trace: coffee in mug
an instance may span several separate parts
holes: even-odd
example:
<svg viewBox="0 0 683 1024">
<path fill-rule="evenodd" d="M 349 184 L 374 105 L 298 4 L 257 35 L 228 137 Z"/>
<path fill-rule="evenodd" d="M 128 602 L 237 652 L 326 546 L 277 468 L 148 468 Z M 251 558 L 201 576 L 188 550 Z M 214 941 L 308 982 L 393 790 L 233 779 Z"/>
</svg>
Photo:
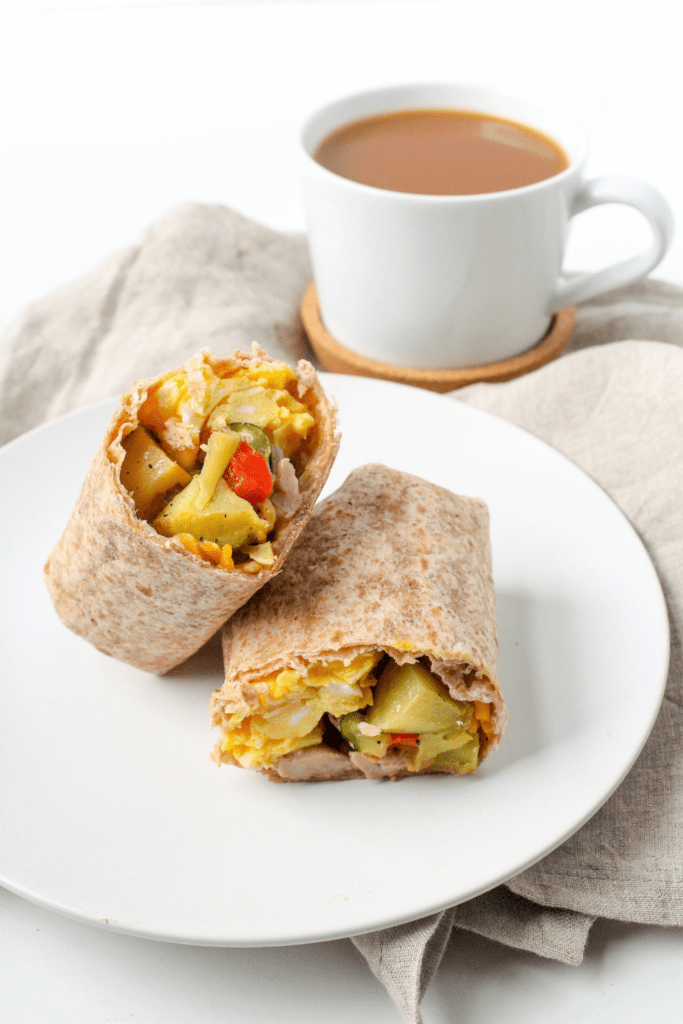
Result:
<svg viewBox="0 0 683 1024">
<path fill-rule="evenodd" d="M 661 194 L 649 183 L 618 175 L 586 181 L 587 138 L 582 125 L 572 114 L 554 105 L 508 95 L 481 85 L 439 83 L 390 87 L 350 96 L 321 108 L 303 128 L 304 196 L 320 317 L 329 335 L 351 351 L 378 362 L 422 369 L 455 369 L 500 361 L 534 347 L 547 333 L 554 312 L 646 276 L 663 258 L 674 232 L 671 211 Z M 583 210 L 612 201 L 637 208 L 651 224 L 652 242 L 642 253 L 602 270 L 562 278 L 562 265 L 571 219 Z M 550 162 L 535 163 L 539 153 Z"/>
<path fill-rule="evenodd" d="M 356 120 L 333 131 L 318 144 L 313 154 L 314 160 L 337 175 L 366 185 L 398 192 L 438 195 L 468 195 L 503 191 L 527 186 L 551 177 L 568 167 L 569 158 L 557 141 L 529 126 L 491 115 L 470 111 L 435 108 L 397 111 Z"/>
</svg>

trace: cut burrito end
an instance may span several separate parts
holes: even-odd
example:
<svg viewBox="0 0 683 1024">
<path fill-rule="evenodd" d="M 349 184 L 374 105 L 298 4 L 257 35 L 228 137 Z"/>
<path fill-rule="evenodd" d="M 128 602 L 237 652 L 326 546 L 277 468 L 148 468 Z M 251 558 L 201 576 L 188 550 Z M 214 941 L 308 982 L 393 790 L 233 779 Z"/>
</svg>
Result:
<svg viewBox="0 0 683 1024">
<path fill-rule="evenodd" d="M 345 662 L 343 651 L 335 660 L 313 662 L 297 671 L 287 667 L 249 685 L 254 699 L 230 703 L 217 694 L 213 704 L 213 724 L 223 732 L 213 755 L 218 762 L 264 771 L 271 777 L 293 781 L 307 765 L 306 778 L 399 777 L 417 773 L 467 774 L 474 772 L 487 754 L 497 745 L 506 715 L 496 686 L 466 661 L 448 665 L 449 689 L 430 665 L 429 656 L 408 662 L 404 651 L 382 649 L 359 652 Z M 310 748 L 315 748 L 315 756 L 300 756 Z"/>
<path fill-rule="evenodd" d="M 378 465 L 354 471 L 340 490 L 318 506 L 307 528 L 305 541 L 294 550 L 282 574 L 227 624 L 224 633 L 226 683 L 212 698 L 212 721 L 222 734 L 213 754 L 217 762 L 258 770 L 277 781 L 399 777 L 426 773 L 471 774 L 498 743 L 507 717 L 496 677 L 496 641 L 487 511 L 482 501 L 459 497 L 419 479 Z"/>
<path fill-rule="evenodd" d="M 121 483 L 133 499 L 137 517 L 148 522 L 157 533 L 173 539 L 193 555 L 224 570 L 260 574 L 276 562 L 278 527 L 295 514 L 302 500 L 300 481 L 319 441 L 318 415 L 319 395 L 301 382 L 296 370 L 286 364 L 272 361 L 256 347 L 252 357 L 233 356 L 232 360 L 215 360 L 207 350 L 179 369 L 167 373 L 149 387 L 136 413 L 137 424 L 119 439 L 125 454 L 120 466 Z M 110 451 L 117 457 L 116 440 Z"/>
<path fill-rule="evenodd" d="M 222 360 L 205 349 L 177 369 L 137 384 L 121 400 L 87 477 L 74 512 L 45 569 L 46 584 L 62 622 L 104 652 L 149 671 L 164 673 L 192 654 L 280 568 L 308 519 L 333 462 L 339 445 L 335 408 L 327 399 L 312 365 L 302 360 L 296 368 L 274 361 L 255 344 L 251 353 L 236 352 Z"/>
</svg>

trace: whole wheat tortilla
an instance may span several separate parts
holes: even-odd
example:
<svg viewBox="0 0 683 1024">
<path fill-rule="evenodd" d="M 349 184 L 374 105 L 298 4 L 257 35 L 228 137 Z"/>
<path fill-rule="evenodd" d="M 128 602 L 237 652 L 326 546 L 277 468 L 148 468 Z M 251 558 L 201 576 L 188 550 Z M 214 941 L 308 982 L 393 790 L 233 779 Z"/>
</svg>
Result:
<svg viewBox="0 0 683 1024">
<path fill-rule="evenodd" d="M 157 377 L 136 383 L 114 413 L 63 534 L 45 565 L 45 581 L 56 610 L 65 625 L 103 652 L 147 671 L 163 674 L 190 656 L 248 599 L 279 572 L 291 548 L 304 527 L 331 468 L 339 445 L 336 410 L 327 398 L 313 367 L 302 359 L 297 368 L 299 394 L 310 393 L 318 433 L 316 447 L 299 480 L 300 504 L 290 519 L 279 519 L 272 537 L 275 565 L 250 576 L 240 571 L 220 568 L 187 551 L 177 539 L 159 535 L 147 522 L 137 517 L 132 497 L 121 483 L 120 473 L 125 454 L 121 441 L 138 425 L 138 413 Z M 214 358 L 207 348 L 184 364 L 184 369 L 208 364 L 218 375 L 232 368 L 273 361 L 255 344 L 251 355 L 236 350 L 228 359 Z"/>
<path fill-rule="evenodd" d="M 455 699 L 491 702 L 494 737 L 486 746 L 486 755 L 497 746 L 507 717 L 496 677 L 497 642 L 487 506 L 481 500 L 457 496 L 442 487 L 380 465 L 366 465 L 352 472 L 340 489 L 316 507 L 302 540 L 293 551 L 282 573 L 234 616 L 224 627 L 223 641 L 226 681 L 212 696 L 213 725 L 221 726 L 225 715 L 259 710 L 255 682 L 286 667 L 304 674 L 309 661 L 326 662 L 340 659 L 347 664 L 362 651 L 382 650 L 400 664 L 424 657 Z M 344 754 L 322 744 L 285 754 L 267 774 L 273 779 L 299 780 L 406 775 L 406 751 L 391 751 L 379 762 L 357 752 Z M 213 757 L 225 763 L 235 763 L 229 754 L 221 753 L 219 740 Z"/>
</svg>

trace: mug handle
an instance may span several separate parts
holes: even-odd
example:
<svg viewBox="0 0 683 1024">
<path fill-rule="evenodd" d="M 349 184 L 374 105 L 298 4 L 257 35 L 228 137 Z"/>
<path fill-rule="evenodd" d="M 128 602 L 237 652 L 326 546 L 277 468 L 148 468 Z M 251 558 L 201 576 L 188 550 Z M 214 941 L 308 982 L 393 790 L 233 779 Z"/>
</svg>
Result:
<svg viewBox="0 0 683 1024">
<path fill-rule="evenodd" d="M 674 225 L 672 211 L 661 193 L 653 186 L 639 179 L 623 176 L 606 176 L 586 182 L 574 200 L 571 217 L 592 207 L 606 203 L 619 203 L 631 206 L 640 211 L 648 221 L 653 233 L 653 240 L 649 247 L 636 256 L 595 272 L 583 273 L 559 282 L 549 302 L 547 313 L 553 313 L 565 307 L 594 297 L 599 294 L 627 285 L 647 275 L 663 258 L 672 240 Z"/>
</svg>

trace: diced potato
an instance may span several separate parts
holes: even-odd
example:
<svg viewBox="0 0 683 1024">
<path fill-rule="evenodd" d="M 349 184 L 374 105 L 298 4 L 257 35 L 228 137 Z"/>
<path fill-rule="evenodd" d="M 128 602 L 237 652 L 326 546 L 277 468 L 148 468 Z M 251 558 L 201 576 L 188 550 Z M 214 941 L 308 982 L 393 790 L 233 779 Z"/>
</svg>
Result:
<svg viewBox="0 0 683 1024">
<path fill-rule="evenodd" d="M 198 507 L 197 500 L 200 484 L 196 476 L 163 510 L 153 523 L 158 532 L 167 536 L 188 532 L 198 540 L 213 541 L 222 546 L 229 543 L 234 549 L 258 539 L 262 534 L 264 526 L 250 503 L 239 497 L 229 488 L 223 479 L 219 479 L 213 496 L 205 507 Z"/>
<path fill-rule="evenodd" d="M 475 737 L 465 730 L 451 735 L 441 735 L 433 733 L 420 734 L 419 745 L 416 757 L 416 768 L 418 769 L 435 760 L 439 755 L 464 749 L 470 751 L 474 743 L 478 750 L 478 744 Z"/>
<path fill-rule="evenodd" d="M 442 733 L 448 730 L 467 727 L 472 715 L 472 703 L 454 701 L 446 688 L 432 673 L 419 663 L 400 666 L 394 662 L 390 662 L 383 672 L 375 689 L 373 706 L 367 717 L 367 722 L 391 733 Z"/>
<path fill-rule="evenodd" d="M 190 476 L 183 468 L 166 455 L 143 426 L 139 426 L 121 442 L 126 452 L 121 471 L 121 480 L 124 486 L 132 495 L 138 512 L 143 518 L 153 515 L 158 510 L 161 499 L 170 490 L 179 485 L 186 486 L 190 481 Z"/>
<path fill-rule="evenodd" d="M 477 736 L 468 735 L 467 742 L 456 748 L 450 748 L 437 755 L 430 764 L 434 767 L 446 769 L 454 774 L 465 774 L 475 772 L 478 766 L 479 754 L 479 744 Z"/>
</svg>

